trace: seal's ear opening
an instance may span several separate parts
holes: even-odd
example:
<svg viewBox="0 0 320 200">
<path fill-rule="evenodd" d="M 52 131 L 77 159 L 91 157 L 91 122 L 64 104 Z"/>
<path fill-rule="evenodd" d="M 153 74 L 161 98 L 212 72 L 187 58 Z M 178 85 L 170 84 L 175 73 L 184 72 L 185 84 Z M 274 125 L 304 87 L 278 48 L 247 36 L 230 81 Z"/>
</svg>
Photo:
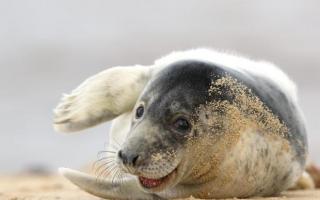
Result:
<svg viewBox="0 0 320 200">
<path fill-rule="evenodd" d="M 103 122 L 111 120 L 121 114 L 132 110 L 139 96 L 149 79 L 150 73 L 149 67 L 139 66 L 133 66 L 131 67 L 114 67 L 101 72 L 87 79 L 78 87 L 69 94 L 68 95 L 64 95 L 60 102 L 54 111 L 54 127 L 56 131 L 67 132 L 79 131 L 86 128 L 91 127 Z"/>
</svg>

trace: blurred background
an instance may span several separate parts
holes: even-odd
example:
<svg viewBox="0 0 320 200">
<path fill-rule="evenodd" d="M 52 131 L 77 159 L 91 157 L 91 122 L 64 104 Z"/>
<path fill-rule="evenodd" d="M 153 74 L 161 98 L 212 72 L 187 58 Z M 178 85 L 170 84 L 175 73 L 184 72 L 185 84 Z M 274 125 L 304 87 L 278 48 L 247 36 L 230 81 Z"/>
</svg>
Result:
<svg viewBox="0 0 320 200">
<path fill-rule="evenodd" d="M 130 1 L 118 0 L 30 0 L 26 1 L 10 0 L 0 0 L 0 173 L 14 173 L 26 170 L 45 169 L 54 171 L 60 166 L 79 168 L 95 158 L 98 151 L 103 149 L 110 125 L 106 124 L 82 132 L 82 134 L 66 135 L 55 133 L 52 128 L 52 110 L 58 102 L 62 93 L 69 92 L 86 78 L 109 67 L 117 65 L 150 64 L 156 59 L 174 50 L 181 50 L 199 47 L 210 47 L 222 50 L 229 50 L 258 59 L 268 60 L 278 65 L 296 81 L 299 89 L 300 103 L 307 119 L 311 157 L 320 164 L 320 137 L 319 131 L 320 97 L 319 91 L 320 85 L 320 1 L 273 0 L 261 1 L 163 0 L 159 1 L 141 0 Z"/>
</svg>

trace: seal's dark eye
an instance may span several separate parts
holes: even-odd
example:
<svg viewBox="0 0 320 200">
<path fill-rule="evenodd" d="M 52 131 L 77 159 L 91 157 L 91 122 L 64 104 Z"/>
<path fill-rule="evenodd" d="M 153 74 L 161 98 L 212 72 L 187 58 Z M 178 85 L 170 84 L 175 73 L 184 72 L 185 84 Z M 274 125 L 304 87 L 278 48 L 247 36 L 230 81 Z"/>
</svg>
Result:
<svg viewBox="0 0 320 200">
<path fill-rule="evenodd" d="M 177 131 L 182 133 L 186 133 L 186 132 L 190 131 L 191 127 L 191 126 L 188 120 L 182 117 L 180 117 L 176 119 L 173 124 L 173 128 Z"/>
<path fill-rule="evenodd" d="M 138 119 L 142 117 L 144 113 L 144 108 L 141 104 L 136 110 L 136 118 Z"/>
</svg>

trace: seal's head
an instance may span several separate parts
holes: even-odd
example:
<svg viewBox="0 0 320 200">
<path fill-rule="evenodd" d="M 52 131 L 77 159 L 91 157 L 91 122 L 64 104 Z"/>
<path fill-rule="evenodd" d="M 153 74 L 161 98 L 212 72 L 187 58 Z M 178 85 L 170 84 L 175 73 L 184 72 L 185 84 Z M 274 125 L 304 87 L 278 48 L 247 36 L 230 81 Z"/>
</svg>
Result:
<svg viewBox="0 0 320 200">
<path fill-rule="evenodd" d="M 194 163 L 189 160 L 194 159 L 189 152 L 195 152 L 190 149 L 194 145 L 190 145 L 191 137 L 194 144 L 199 133 L 195 125 L 197 120 L 196 110 L 199 106 L 209 100 L 208 90 L 209 90 L 213 75 L 213 68 L 206 63 L 194 61 L 184 61 L 175 63 L 163 70 L 152 80 L 148 84 L 138 100 L 134 109 L 130 132 L 126 140 L 118 154 L 118 163 L 123 166 L 123 170 L 138 176 L 140 184 L 144 190 L 160 191 L 168 187 L 172 187 L 183 179 L 186 175 L 184 169 L 192 167 L 187 165 Z"/>
</svg>

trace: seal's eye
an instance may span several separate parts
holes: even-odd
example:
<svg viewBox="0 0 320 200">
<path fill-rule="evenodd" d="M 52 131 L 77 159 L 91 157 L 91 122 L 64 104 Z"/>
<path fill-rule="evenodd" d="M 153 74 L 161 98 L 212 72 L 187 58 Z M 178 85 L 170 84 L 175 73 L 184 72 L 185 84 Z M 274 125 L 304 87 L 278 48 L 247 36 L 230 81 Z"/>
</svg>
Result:
<svg viewBox="0 0 320 200">
<path fill-rule="evenodd" d="M 176 119 L 173 124 L 173 128 L 177 131 L 182 133 L 186 133 L 190 131 L 191 127 L 191 126 L 188 120 L 182 117 L 180 117 Z"/>
<path fill-rule="evenodd" d="M 144 108 L 141 104 L 136 110 L 136 118 L 138 119 L 142 117 L 144 113 Z"/>
</svg>

